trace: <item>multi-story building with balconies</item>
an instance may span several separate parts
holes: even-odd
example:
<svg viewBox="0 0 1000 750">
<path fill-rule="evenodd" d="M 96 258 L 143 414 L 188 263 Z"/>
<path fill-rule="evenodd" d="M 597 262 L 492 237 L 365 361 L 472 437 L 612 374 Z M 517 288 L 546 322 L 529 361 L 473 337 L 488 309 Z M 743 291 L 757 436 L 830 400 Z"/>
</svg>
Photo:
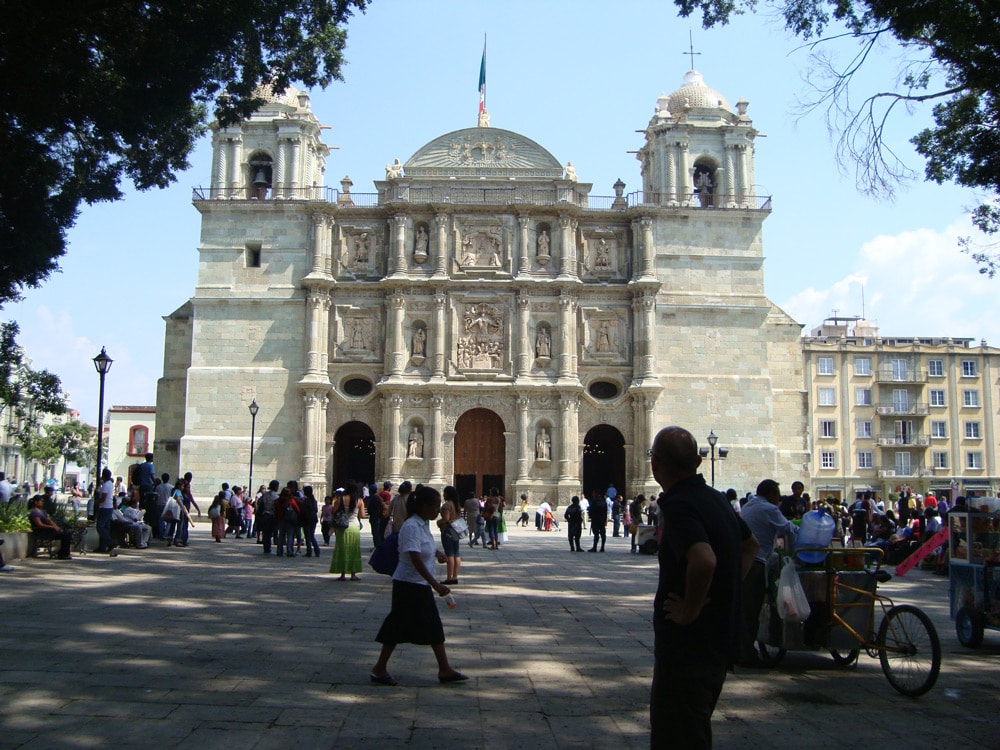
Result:
<svg viewBox="0 0 1000 750">
<path fill-rule="evenodd" d="M 646 452 L 658 427 L 680 423 L 702 440 L 713 430 L 731 446 L 722 484 L 750 488 L 763 476 L 802 477 L 808 469 L 807 436 L 799 326 L 764 294 L 762 227 L 772 203 L 754 192 L 755 131 L 743 99 L 734 108 L 691 70 L 679 89 L 658 99 L 639 148 L 642 188 L 629 194 L 620 179 L 608 197 L 594 196 L 573 168 L 524 135 L 489 126 L 489 120 L 434 138 L 405 162 L 389 165 L 372 193 L 354 192 L 346 177 L 338 190 L 323 186 L 329 152 L 307 95 L 293 90 L 272 98 L 245 123 L 214 128 L 212 185 L 194 193 L 202 224 L 197 285 L 190 300 L 167 318 L 164 372 L 157 392 L 156 468 L 194 473 L 199 488 L 239 480 L 253 455 L 257 480 L 296 478 L 323 489 L 350 480 L 411 480 L 481 492 L 494 484 L 509 497 L 522 493 L 563 501 L 576 492 L 605 489 L 610 482 L 629 493 L 656 489 Z M 260 410 L 252 423 L 246 407 L 255 401 Z"/>
<path fill-rule="evenodd" d="M 997 452 L 1000 369 L 1000 349 L 960 338 L 882 337 L 877 327 L 859 318 L 831 318 L 803 339 L 806 385 L 809 400 L 812 459 L 811 473 L 814 490 L 823 497 L 852 498 L 859 492 L 872 489 L 886 496 L 907 485 L 915 492 L 975 495 L 993 494 L 1000 482 Z"/>
</svg>

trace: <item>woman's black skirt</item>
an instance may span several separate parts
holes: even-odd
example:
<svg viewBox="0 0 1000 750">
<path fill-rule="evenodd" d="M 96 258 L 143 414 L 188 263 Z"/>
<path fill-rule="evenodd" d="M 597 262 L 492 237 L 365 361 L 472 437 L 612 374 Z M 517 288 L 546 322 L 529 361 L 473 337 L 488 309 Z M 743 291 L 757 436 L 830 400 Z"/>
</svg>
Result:
<svg viewBox="0 0 1000 750">
<path fill-rule="evenodd" d="M 422 645 L 431 645 L 440 644 L 445 642 L 443 627 L 431 587 L 397 580 L 393 580 L 391 611 L 385 619 L 376 637 L 376 641 L 383 644 L 411 643 Z"/>
</svg>

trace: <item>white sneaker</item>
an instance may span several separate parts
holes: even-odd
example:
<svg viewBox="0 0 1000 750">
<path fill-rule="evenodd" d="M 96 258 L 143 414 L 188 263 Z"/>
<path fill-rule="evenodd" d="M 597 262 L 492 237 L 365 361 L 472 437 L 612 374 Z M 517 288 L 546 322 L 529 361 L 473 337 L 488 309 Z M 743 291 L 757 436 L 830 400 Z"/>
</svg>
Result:
<svg viewBox="0 0 1000 750">
<path fill-rule="evenodd" d="M 1 567 L 0 568 L 0 572 L 11 572 L 15 570 L 16 568 L 8 564 L 6 564 Z"/>
</svg>

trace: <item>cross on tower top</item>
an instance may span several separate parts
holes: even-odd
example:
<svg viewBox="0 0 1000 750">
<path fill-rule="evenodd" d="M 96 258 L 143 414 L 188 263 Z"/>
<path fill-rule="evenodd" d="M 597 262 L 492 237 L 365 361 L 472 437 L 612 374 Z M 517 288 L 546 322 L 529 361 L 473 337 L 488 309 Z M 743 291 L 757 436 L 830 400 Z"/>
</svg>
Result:
<svg viewBox="0 0 1000 750">
<path fill-rule="evenodd" d="M 694 70 L 695 69 L 694 60 L 695 55 L 701 55 L 701 52 L 695 52 L 693 48 L 693 34 L 689 29 L 689 52 L 684 52 L 681 54 L 690 56 L 691 60 L 691 69 Z"/>
</svg>

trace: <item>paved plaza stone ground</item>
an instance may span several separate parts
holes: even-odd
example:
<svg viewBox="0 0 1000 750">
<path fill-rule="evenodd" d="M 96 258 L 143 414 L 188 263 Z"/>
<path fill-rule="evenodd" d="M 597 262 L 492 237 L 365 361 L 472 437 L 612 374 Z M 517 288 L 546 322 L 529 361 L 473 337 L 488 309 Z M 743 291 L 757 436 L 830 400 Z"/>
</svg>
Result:
<svg viewBox="0 0 1000 750">
<path fill-rule="evenodd" d="M 328 574 L 331 547 L 319 559 L 263 557 L 260 546 L 241 539 L 212 543 L 207 520 L 196 527 L 190 547 L 124 551 L 118 558 L 91 554 L 66 562 L 45 559 L 16 561 L 17 571 L 0 576 L 0 748 L 132 748 L 136 747 L 257 748 L 635 748 L 648 746 L 648 694 L 652 665 L 651 603 L 656 581 L 655 558 L 631 555 L 624 540 L 609 537 L 606 554 L 570 553 L 563 534 L 512 528 L 510 542 L 498 551 L 466 548 L 456 611 L 441 607 L 450 658 L 471 679 L 465 684 L 439 685 L 430 648 L 401 645 L 389 665 L 399 687 L 370 685 L 369 670 L 379 651 L 373 637 L 389 607 L 390 580 L 368 570 L 359 582 L 340 582 Z M 827 653 L 790 654 L 774 671 L 739 671 L 729 677 L 713 722 L 716 748 L 1000 748 L 1000 633 L 988 632 L 984 647 L 974 652 L 959 646 L 947 610 L 947 578 L 915 571 L 882 587 L 883 593 L 923 607 L 936 622 L 945 659 L 938 685 L 922 699 L 904 699 L 888 685 L 876 660 L 863 654 L 856 668 L 837 668 Z"/>
</svg>

